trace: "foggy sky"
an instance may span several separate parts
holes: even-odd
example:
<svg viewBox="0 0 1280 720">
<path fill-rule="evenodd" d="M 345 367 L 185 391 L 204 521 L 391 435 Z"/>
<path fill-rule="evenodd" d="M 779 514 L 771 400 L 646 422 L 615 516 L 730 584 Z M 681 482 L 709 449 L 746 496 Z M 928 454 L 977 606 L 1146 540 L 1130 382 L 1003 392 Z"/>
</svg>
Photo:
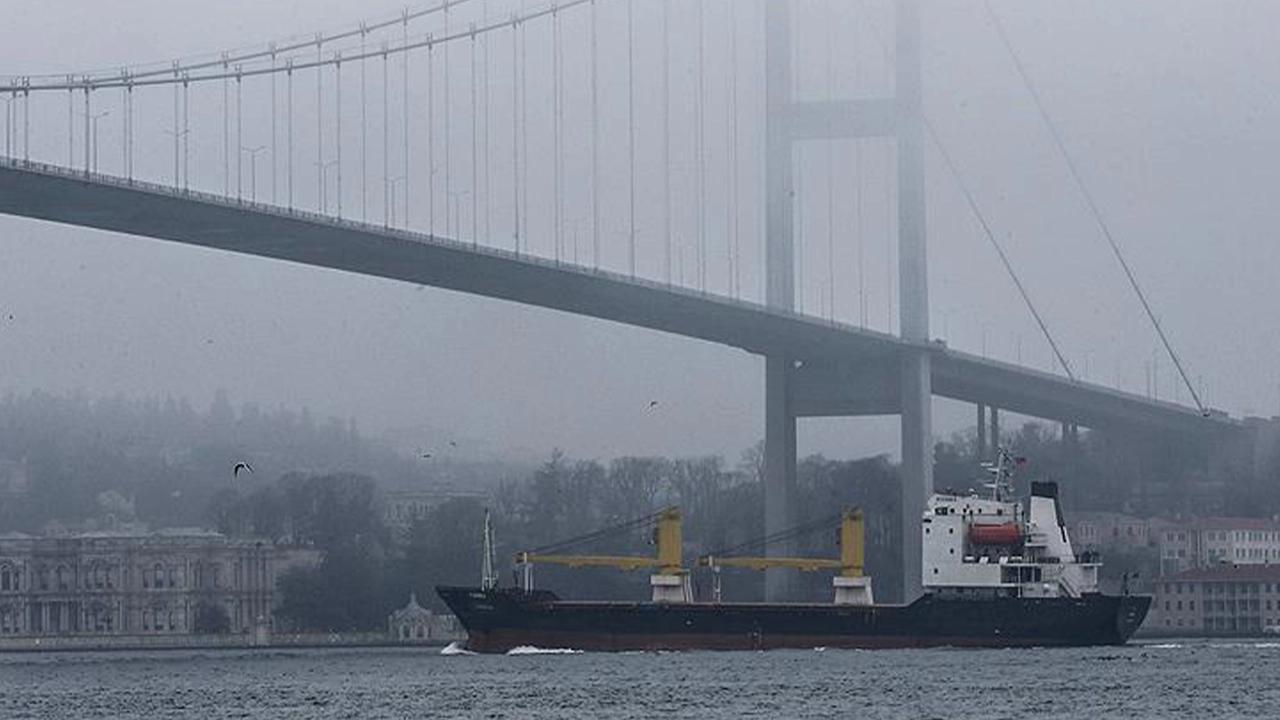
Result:
<svg viewBox="0 0 1280 720">
<path fill-rule="evenodd" d="M 540 454 L 557 445 L 579 455 L 725 453 L 732 458 L 762 435 L 762 361 L 746 353 L 662 334 L 454 293 L 148 240 L 5 218 L 0 219 L 0 319 L 0 358 L 0 391 L 83 389 L 92 394 L 175 395 L 206 404 L 217 388 L 229 389 L 234 400 L 284 404 L 355 419 L 364 430 L 410 445 L 435 432 L 466 438 L 479 452 Z M 1280 52 L 1271 39 L 1280 7 L 1267 2 L 1044 2 L 993 2 L 1193 378 L 1204 383 L 1208 404 L 1237 413 L 1280 413 L 1280 333 L 1272 291 L 1280 271 L 1275 192 L 1280 166 L 1280 115 L 1274 87 Z M 1186 401 L 1145 317 L 1087 211 L 979 2 L 924 3 L 925 108 L 1079 375 L 1142 393 L 1147 363 L 1156 362 L 1160 397 Z M 402 1 L 200 2 L 141 0 L 115 4 L 10 0 L 0 27 L 0 75 L 70 71 L 192 55 L 396 15 Z M 987 354 L 1049 369 L 1049 353 L 933 148 L 927 149 L 932 335 L 966 350 Z M 841 457 L 896 449 L 896 420 L 803 421 L 800 449 Z M 873 327 L 883 328 L 890 309 L 885 256 L 867 260 L 864 302 Z M 814 225 L 801 253 L 810 271 L 801 287 L 806 310 L 824 312 L 823 246 Z M 840 41 L 874 54 L 875 30 L 847 8 Z M 969 408 L 939 400 L 939 434 L 969 421 Z M 855 314 L 856 292 L 842 275 L 838 311 Z M 804 66 L 823 39 L 802 19 Z M 845 272 L 853 261 L 847 243 L 837 259 Z M 884 238 L 868 238 L 866 251 L 885 248 Z M 660 413 L 644 411 L 651 398 L 661 401 Z M 803 76 L 801 93 L 817 93 Z M 164 145 L 154 134 L 137 142 Z"/>
</svg>

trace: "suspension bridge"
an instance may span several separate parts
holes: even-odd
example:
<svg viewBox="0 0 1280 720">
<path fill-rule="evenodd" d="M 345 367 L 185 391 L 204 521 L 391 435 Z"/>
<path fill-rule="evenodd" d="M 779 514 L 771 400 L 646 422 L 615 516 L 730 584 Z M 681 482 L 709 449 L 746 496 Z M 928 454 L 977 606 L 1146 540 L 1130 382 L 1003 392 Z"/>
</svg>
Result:
<svg viewBox="0 0 1280 720">
<path fill-rule="evenodd" d="M 932 140 L 958 184 L 964 180 L 922 109 L 918 0 L 897 0 L 861 18 L 873 42 L 850 75 L 826 30 L 825 69 L 798 73 L 794 3 L 784 0 L 718 3 L 680 0 L 450 0 L 337 31 L 163 63 L 49 76 L 14 76 L 0 86 L 5 108 L 0 213 L 383 277 L 584 315 L 736 347 L 764 357 L 766 533 L 789 526 L 795 477 L 797 417 L 901 416 L 905 598 L 920 591 L 918 517 L 932 483 L 931 399 L 937 395 L 976 405 L 980 437 L 998 437 L 1000 410 L 1054 420 L 1073 436 L 1078 426 L 1182 438 L 1211 447 L 1240 437 L 1243 423 L 1202 405 L 1187 407 L 1076 378 L 968 189 L 964 193 L 1059 363 L 1053 370 L 1034 369 L 955 350 L 930 336 L 923 152 Z M 797 163 L 800 148 L 850 140 L 856 147 L 854 167 L 817 163 Z M 867 256 L 871 238 L 884 247 L 883 308 L 872 301 Z M 849 253 L 841 224 L 857 226 L 852 272 L 836 272 Z M 1176 366 L 1181 364 L 1156 323 Z"/>
</svg>

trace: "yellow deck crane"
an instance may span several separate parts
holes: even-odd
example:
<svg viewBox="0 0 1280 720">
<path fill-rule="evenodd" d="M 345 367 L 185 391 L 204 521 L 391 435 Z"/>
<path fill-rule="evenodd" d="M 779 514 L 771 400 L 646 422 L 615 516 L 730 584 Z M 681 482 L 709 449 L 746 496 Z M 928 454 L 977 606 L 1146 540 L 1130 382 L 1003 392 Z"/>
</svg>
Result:
<svg viewBox="0 0 1280 720">
<path fill-rule="evenodd" d="M 650 577 L 654 602 L 692 602 L 692 593 L 688 570 L 683 567 L 682 516 L 678 507 L 667 507 L 655 515 L 627 523 L 633 525 L 656 518 L 655 537 L 657 556 L 578 555 L 530 552 L 518 552 L 515 557 L 516 566 L 521 570 L 522 584 L 526 590 L 532 590 L 532 566 L 536 564 L 557 565 L 574 568 L 591 567 L 609 567 L 632 571 L 648 568 L 656 570 Z"/>
<path fill-rule="evenodd" d="M 699 565 L 710 568 L 714 574 L 713 590 L 715 601 L 720 602 L 720 571 L 724 568 L 737 568 L 760 571 L 776 568 L 784 568 L 807 572 L 833 570 L 837 572 L 833 580 L 836 604 L 864 605 L 873 603 L 871 578 L 864 576 L 864 520 L 861 510 L 852 507 L 841 514 L 839 536 L 840 558 L 835 558 L 719 556 L 709 555 L 699 558 Z"/>
</svg>

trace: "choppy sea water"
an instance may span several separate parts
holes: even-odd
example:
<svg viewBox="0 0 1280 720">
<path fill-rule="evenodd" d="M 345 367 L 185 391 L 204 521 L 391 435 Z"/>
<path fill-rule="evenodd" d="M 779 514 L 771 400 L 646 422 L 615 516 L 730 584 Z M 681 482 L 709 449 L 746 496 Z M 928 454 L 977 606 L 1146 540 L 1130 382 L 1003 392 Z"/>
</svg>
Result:
<svg viewBox="0 0 1280 720">
<path fill-rule="evenodd" d="M 1176 641 L 1089 649 L 716 652 L 613 654 L 525 654 L 513 656 L 442 655 L 438 649 L 395 649 L 119 652 L 0 655 L 0 718 L 853 718 L 1259 718 L 1280 716 L 1280 642 Z"/>
</svg>

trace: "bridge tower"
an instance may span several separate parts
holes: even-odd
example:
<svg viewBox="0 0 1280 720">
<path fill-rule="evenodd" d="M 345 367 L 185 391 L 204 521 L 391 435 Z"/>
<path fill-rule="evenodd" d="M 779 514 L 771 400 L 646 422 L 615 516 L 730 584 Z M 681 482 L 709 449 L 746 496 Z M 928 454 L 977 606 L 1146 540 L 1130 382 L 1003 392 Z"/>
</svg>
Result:
<svg viewBox="0 0 1280 720">
<path fill-rule="evenodd" d="M 789 311 L 795 307 L 794 204 L 794 144 L 843 138 L 895 138 L 897 150 L 897 177 L 900 329 L 902 338 L 916 346 L 916 351 L 907 353 L 888 381 L 896 377 L 902 460 L 900 563 L 904 574 L 899 597 L 910 601 L 921 593 L 920 516 L 932 486 L 932 450 L 931 385 L 926 238 L 919 0 L 895 0 L 895 97 L 821 102 L 797 102 L 792 88 L 792 0 L 767 0 L 765 16 L 766 68 L 766 301 L 769 307 Z M 765 437 L 764 460 L 765 531 L 768 536 L 795 524 L 794 501 L 796 481 L 796 369 L 801 357 L 768 356 L 765 373 Z M 788 596 L 789 579 L 784 570 L 771 570 L 766 576 L 766 598 L 777 600 Z M 793 552 L 788 542 L 768 547 L 768 554 L 784 556 Z"/>
</svg>

